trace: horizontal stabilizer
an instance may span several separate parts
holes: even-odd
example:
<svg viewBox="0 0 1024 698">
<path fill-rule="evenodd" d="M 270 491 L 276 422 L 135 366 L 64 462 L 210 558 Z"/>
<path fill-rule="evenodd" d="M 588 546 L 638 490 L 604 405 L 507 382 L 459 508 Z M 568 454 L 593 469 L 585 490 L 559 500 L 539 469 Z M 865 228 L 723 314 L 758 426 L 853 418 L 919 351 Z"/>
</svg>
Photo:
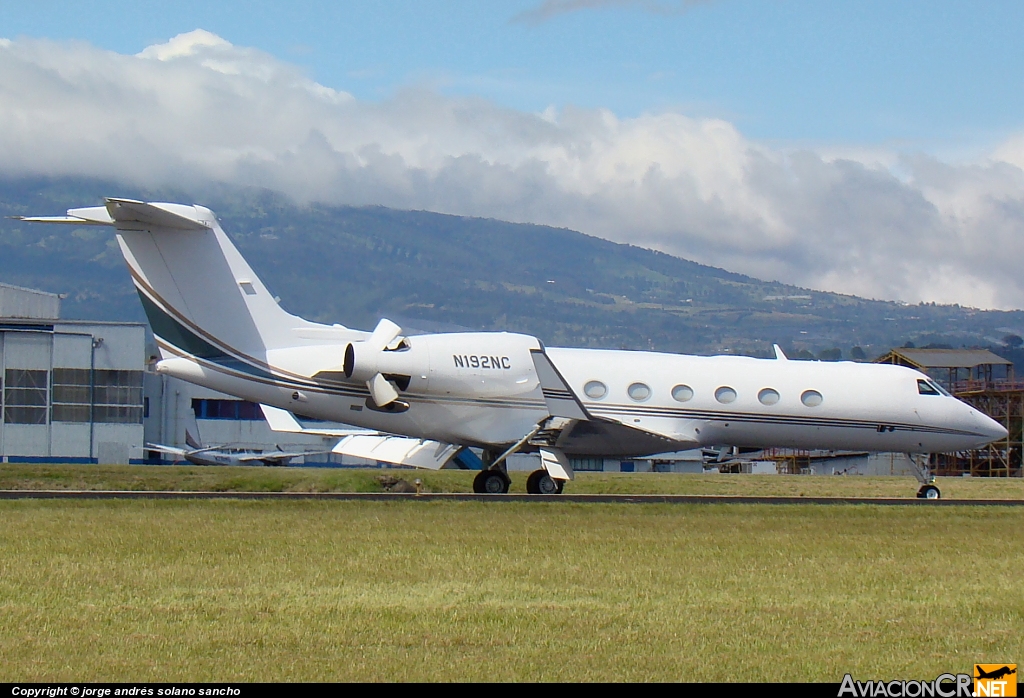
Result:
<svg viewBox="0 0 1024 698">
<path fill-rule="evenodd" d="M 78 209 L 78 211 L 92 210 L 93 211 L 102 212 L 102 219 L 90 218 L 73 215 L 48 217 L 38 216 L 34 217 L 24 216 L 12 216 L 13 219 L 27 222 L 57 224 L 63 224 L 79 226 L 88 225 L 113 225 L 113 220 L 109 218 L 105 208 L 101 207 L 97 207 L 93 209 Z"/>
<path fill-rule="evenodd" d="M 20 221 L 31 222 L 82 225 L 104 225 L 128 228 L 155 227 L 185 230 L 202 230 L 211 228 L 214 222 L 203 219 L 195 206 L 169 203 L 148 203 L 129 199 L 107 198 L 105 206 L 69 209 L 66 216 L 50 217 L 16 217 Z"/>
<path fill-rule="evenodd" d="M 562 417 L 582 421 L 589 421 L 591 417 L 543 349 L 532 349 L 531 353 L 536 371 L 549 414 L 554 417 Z"/>
<path fill-rule="evenodd" d="M 394 436 L 354 435 L 343 439 L 334 447 L 333 452 L 354 457 L 400 465 L 436 470 L 441 468 L 459 452 L 462 447 L 433 441 Z"/>
<path fill-rule="evenodd" d="M 187 205 L 167 203 L 148 203 L 127 199 L 107 198 L 106 211 L 119 228 L 124 224 L 139 224 L 146 226 L 187 230 L 201 230 L 210 228 L 213 222 L 200 219 L 196 207 Z M 76 209 L 68 210 L 69 215 L 77 215 Z"/>
</svg>

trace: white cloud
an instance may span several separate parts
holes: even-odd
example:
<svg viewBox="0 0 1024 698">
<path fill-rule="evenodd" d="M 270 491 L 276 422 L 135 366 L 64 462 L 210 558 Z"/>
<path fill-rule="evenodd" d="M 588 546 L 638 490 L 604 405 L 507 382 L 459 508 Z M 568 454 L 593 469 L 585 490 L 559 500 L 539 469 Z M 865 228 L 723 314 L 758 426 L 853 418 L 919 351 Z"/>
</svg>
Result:
<svg viewBox="0 0 1024 698">
<path fill-rule="evenodd" d="M 608 111 L 550 107 L 541 114 L 519 112 L 479 99 L 450 98 L 425 90 L 406 90 L 381 103 L 365 102 L 309 80 L 298 68 L 257 50 L 238 47 L 200 29 L 128 57 L 84 44 L 20 39 L 0 41 L 0 172 L 7 174 L 73 174 L 105 177 L 151 185 L 174 184 L 193 186 L 211 180 L 271 187 L 304 201 L 395 206 L 565 226 L 610 239 L 651 247 L 759 277 L 879 298 L 951 302 L 988 307 L 1024 307 L 1024 283 L 1015 264 L 1024 251 L 1024 136 L 1008 141 L 984 160 L 963 164 L 886 148 L 787 149 L 751 141 L 726 121 L 663 113 L 622 119 Z"/>
<path fill-rule="evenodd" d="M 174 37 L 164 44 L 150 45 L 136 56 L 143 58 L 151 58 L 163 61 L 167 61 L 176 58 L 191 56 L 205 48 L 231 49 L 232 45 L 224 39 L 210 32 L 201 29 L 197 29 L 190 32 L 181 34 Z"/>
</svg>

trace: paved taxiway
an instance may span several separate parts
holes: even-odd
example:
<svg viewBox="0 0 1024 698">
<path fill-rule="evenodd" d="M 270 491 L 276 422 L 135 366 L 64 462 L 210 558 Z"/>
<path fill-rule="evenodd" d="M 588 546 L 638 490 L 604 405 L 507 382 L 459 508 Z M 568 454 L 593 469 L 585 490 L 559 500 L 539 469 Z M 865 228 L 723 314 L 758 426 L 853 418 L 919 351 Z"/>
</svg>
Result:
<svg viewBox="0 0 1024 698">
<path fill-rule="evenodd" d="M 461 493 L 373 493 L 245 492 L 116 491 L 66 490 L 0 490 L 0 499 L 230 499 L 256 500 L 267 499 L 283 500 L 390 501 L 410 500 L 429 501 L 523 502 L 615 503 L 634 504 L 791 504 L 844 505 L 863 504 L 894 506 L 1024 506 L 1024 500 L 964 499 L 945 499 L 826 497 L 705 495 L 662 495 L 568 494 L 554 495 L 506 494 L 502 495 Z"/>
</svg>

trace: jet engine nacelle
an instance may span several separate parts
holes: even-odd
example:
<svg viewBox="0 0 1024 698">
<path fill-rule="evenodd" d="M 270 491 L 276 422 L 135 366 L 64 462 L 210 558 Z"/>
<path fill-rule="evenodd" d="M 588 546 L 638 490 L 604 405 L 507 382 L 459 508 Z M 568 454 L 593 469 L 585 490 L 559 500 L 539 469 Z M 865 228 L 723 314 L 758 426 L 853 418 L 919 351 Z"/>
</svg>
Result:
<svg viewBox="0 0 1024 698">
<path fill-rule="evenodd" d="M 421 343 L 403 337 L 398 346 L 380 348 L 368 345 L 368 342 L 353 342 L 348 344 L 345 350 L 343 369 L 345 377 L 353 382 L 364 383 L 372 380 L 377 373 L 406 377 L 406 383 L 413 376 L 426 376 L 429 371 L 429 357 L 425 347 L 416 345 Z"/>
<path fill-rule="evenodd" d="M 536 337 L 514 333 L 468 332 L 417 336 L 410 338 L 415 348 L 426 347 L 430 363 L 429 381 L 425 388 L 426 394 L 472 398 L 494 398 L 523 396 L 536 390 L 539 384 L 530 351 L 541 347 Z"/>
<path fill-rule="evenodd" d="M 401 330 L 399 326 L 387 319 L 382 319 L 368 339 L 348 344 L 345 351 L 343 372 L 347 380 L 365 384 L 372 395 L 369 407 L 403 411 L 409 408 L 407 404 L 398 402 L 399 392 L 408 389 L 412 376 L 418 370 L 425 378 L 429 363 L 425 352 L 414 352 L 408 340 L 399 336 Z"/>
<path fill-rule="evenodd" d="M 387 408 L 389 412 L 409 407 L 398 399 L 406 390 L 420 394 L 453 395 L 472 397 L 488 397 L 521 395 L 536 389 L 537 382 L 530 352 L 540 346 L 538 340 L 532 336 L 509 333 L 453 333 L 399 337 L 400 327 L 383 318 L 368 339 L 349 343 L 345 349 L 342 369 L 346 381 L 366 385 L 372 396 L 370 407 Z"/>
</svg>

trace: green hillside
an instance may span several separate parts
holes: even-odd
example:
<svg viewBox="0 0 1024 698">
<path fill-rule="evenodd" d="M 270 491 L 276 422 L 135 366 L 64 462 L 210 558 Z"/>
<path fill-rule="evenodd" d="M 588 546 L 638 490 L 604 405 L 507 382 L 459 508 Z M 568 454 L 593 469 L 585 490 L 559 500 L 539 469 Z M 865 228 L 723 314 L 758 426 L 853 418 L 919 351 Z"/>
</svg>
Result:
<svg viewBox="0 0 1024 698">
<path fill-rule="evenodd" d="M 201 191 L 144 191 L 96 179 L 0 180 L 0 215 L 58 215 L 70 207 L 100 204 L 103 195 L 199 202 L 214 209 L 239 248 L 287 309 L 311 319 L 369 328 L 383 315 L 420 330 L 459 328 L 520 331 L 536 335 L 549 344 L 709 353 L 726 351 L 766 355 L 775 341 L 792 354 L 840 348 L 846 357 L 856 345 L 870 355 L 907 342 L 956 346 L 990 344 L 1009 334 L 1024 334 L 1024 313 L 873 301 L 754 279 L 645 249 L 613 243 L 565 229 L 377 207 L 297 206 L 282 196 L 259 190 L 216 187 Z M 66 294 L 65 317 L 142 321 L 142 313 L 110 230 L 103 228 L 57 228 L 4 219 L 0 224 L 0 281 Z"/>
</svg>

